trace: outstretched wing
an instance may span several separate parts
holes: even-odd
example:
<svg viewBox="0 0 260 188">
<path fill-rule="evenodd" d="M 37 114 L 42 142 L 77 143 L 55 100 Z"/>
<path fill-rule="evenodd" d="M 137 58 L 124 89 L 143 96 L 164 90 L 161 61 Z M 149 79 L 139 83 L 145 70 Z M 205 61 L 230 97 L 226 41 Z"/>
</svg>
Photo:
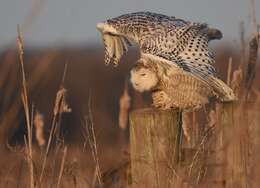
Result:
<svg viewBox="0 0 260 188">
<path fill-rule="evenodd" d="M 191 76 L 195 77 L 205 83 L 211 88 L 212 88 L 216 96 L 222 101 L 230 101 L 235 100 L 235 96 L 231 88 L 227 86 L 224 82 L 216 77 L 216 73 L 215 68 L 210 64 L 204 63 L 197 64 L 189 60 L 180 59 L 178 63 L 182 68 L 186 72 L 191 74 Z"/>
<path fill-rule="evenodd" d="M 169 22 L 167 27 L 156 30 L 156 32 L 152 34 L 146 36 L 140 41 L 140 45 L 141 53 L 150 54 L 155 55 L 159 57 L 165 58 L 172 61 L 176 59 L 187 47 L 191 41 L 192 40 L 203 31 L 206 30 L 207 26 L 206 24 L 190 23 L 187 22 L 185 25 L 182 25 L 177 27 L 170 22 Z"/>
<path fill-rule="evenodd" d="M 119 63 L 120 59 L 124 53 L 128 50 L 129 45 L 132 43 L 137 43 L 142 51 L 149 48 L 148 53 L 156 49 L 161 52 L 166 51 L 170 51 L 167 49 L 172 49 L 173 46 L 177 52 L 177 48 L 179 41 L 182 37 L 183 33 L 188 32 L 190 23 L 180 19 L 176 19 L 175 17 L 170 17 L 165 15 L 147 12 L 138 12 L 136 13 L 127 14 L 114 18 L 110 19 L 105 22 L 97 24 L 97 27 L 101 32 L 105 47 L 105 63 L 113 62 L 116 66 Z M 166 48 L 161 46 L 161 42 L 165 40 L 165 38 L 170 36 L 171 37 L 167 44 Z M 167 32 L 169 35 L 167 37 Z"/>
<path fill-rule="evenodd" d="M 210 51 L 208 46 L 209 38 L 207 34 L 207 26 L 198 24 L 192 24 L 180 29 L 174 36 L 170 33 L 165 33 L 164 40 L 166 41 L 158 41 L 161 43 L 154 45 L 155 41 L 157 41 L 157 38 L 153 39 L 148 39 L 142 44 L 141 49 L 141 56 L 148 56 L 158 62 L 161 61 L 166 62 L 169 66 L 174 66 L 184 71 L 192 74 L 192 75 L 201 79 L 205 79 L 205 83 L 208 75 L 215 76 L 216 71 L 212 65 L 214 62 L 213 55 Z M 168 44 L 169 40 L 175 42 Z"/>
<path fill-rule="evenodd" d="M 153 52 L 153 51 L 148 52 L 147 49 L 143 50 L 147 53 L 141 54 L 146 57 L 148 53 L 150 53 L 149 57 L 154 59 L 156 62 L 161 61 L 160 64 L 163 62 L 169 66 L 176 67 L 180 69 L 203 82 L 213 89 L 216 95 L 222 100 L 227 101 L 234 100 L 235 98 L 233 91 L 222 81 L 216 77 L 216 71 L 212 64 L 214 64 L 214 59 L 212 54 L 209 48 L 208 43 L 211 38 L 209 37 L 207 31 L 209 30 L 206 28 L 201 29 L 197 27 L 193 27 L 188 30 L 182 36 L 181 43 L 176 46 L 177 50 L 174 49 L 172 52 L 165 53 L 165 50 L 157 51 Z M 186 39 L 188 35 L 189 39 L 187 41 Z"/>
<path fill-rule="evenodd" d="M 197 34 L 197 36 L 190 40 L 188 44 L 183 52 L 179 54 L 176 61 L 179 66 L 185 71 L 198 78 L 204 82 L 213 89 L 216 95 L 220 100 L 227 101 L 231 101 L 235 99 L 235 96 L 231 88 L 227 86 L 224 82 L 217 78 L 216 71 L 213 65 L 215 62 L 213 54 L 209 48 L 208 44 L 212 37 L 212 29 L 207 28 L 206 30 L 203 30 Z"/>
</svg>

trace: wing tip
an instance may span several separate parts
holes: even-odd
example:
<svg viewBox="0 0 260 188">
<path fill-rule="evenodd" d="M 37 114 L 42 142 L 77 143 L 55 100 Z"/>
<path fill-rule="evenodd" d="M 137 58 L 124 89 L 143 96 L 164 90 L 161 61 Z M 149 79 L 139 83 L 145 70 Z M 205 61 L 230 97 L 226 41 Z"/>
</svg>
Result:
<svg viewBox="0 0 260 188">
<path fill-rule="evenodd" d="M 223 38 L 223 35 L 221 31 L 217 29 L 213 28 L 208 28 L 207 31 L 208 36 L 210 40 L 214 40 L 215 39 L 219 40 Z"/>
<path fill-rule="evenodd" d="M 99 31 L 103 31 L 105 27 L 105 23 L 99 22 L 101 23 L 97 23 L 96 27 Z"/>
<path fill-rule="evenodd" d="M 223 99 L 222 97 L 221 102 L 231 102 L 236 101 L 239 99 L 234 95 L 233 90 L 232 92 L 227 94 L 228 95 L 223 96 Z"/>
<path fill-rule="evenodd" d="M 217 85 L 222 89 L 220 89 L 218 94 L 219 96 L 220 101 L 223 102 L 228 102 L 237 101 L 238 99 L 238 98 L 235 94 L 233 90 L 234 89 L 232 89 L 225 83 L 221 80 L 219 79 L 217 79 Z"/>
</svg>

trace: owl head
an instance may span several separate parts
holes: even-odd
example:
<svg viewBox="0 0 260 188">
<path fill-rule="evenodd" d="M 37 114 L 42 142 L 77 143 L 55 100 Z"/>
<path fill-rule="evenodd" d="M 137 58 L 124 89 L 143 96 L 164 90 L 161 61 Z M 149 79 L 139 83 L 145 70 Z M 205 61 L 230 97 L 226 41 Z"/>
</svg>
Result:
<svg viewBox="0 0 260 188">
<path fill-rule="evenodd" d="M 159 80 L 156 70 L 151 65 L 147 64 L 145 60 L 141 59 L 139 60 L 138 60 L 134 67 L 131 69 L 130 76 L 130 80 L 134 88 L 135 89 L 140 92 L 149 91 L 155 88 L 158 84 Z"/>
</svg>

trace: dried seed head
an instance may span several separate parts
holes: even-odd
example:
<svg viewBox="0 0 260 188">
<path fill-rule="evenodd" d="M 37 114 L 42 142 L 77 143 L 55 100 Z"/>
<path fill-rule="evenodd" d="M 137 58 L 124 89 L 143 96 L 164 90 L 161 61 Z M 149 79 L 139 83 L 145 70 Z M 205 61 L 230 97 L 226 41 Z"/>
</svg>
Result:
<svg viewBox="0 0 260 188">
<path fill-rule="evenodd" d="M 57 114 L 61 114 L 65 112 L 71 112 L 71 109 L 68 104 L 66 100 L 66 96 L 67 90 L 63 87 L 61 87 L 57 93 L 55 102 L 54 113 L 55 117 Z"/>
<path fill-rule="evenodd" d="M 236 96 L 238 96 L 239 92 L 239 91 L 241 87 L 243 76 L 243 72 L 241 67 L 238 68 L 238 69 L 233 72 L 232 80 L 231 83 L 231 87 L 233 90 Z"/>
<path fill-rule="evenodd" d="M 216 111 L 212 109 L 209 113 L 209 117 L 208 126 L 210 127 L 214 127 L 217 122 L 217 118 Z"/>
<path fill-rule="evenodd" d="M 36 111 L 36 113 L 34 117 L 34 121 L 32 122 L 34 122 L 35 130 L 35 135 L 37 142 L 39 146 L 43 146 L 45 145 L 44 130 L 44 122 L 43 118 L 44 119 L 42 114 L 39 113 L 39 111 Z"/>
</svg>

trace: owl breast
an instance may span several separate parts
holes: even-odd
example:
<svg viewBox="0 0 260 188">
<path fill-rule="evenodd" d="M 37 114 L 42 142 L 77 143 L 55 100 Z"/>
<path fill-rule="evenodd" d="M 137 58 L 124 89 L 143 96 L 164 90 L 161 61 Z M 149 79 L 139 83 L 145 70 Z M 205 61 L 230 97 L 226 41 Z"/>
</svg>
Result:
<svg viewBox="0 0 260 188">
<path fill-rule="evenodd" d="M 214 93 L 211 87 L 210 87 L 205 83 L 193 77 L 188 74 L 179 73 L 175 74 L 169 75 L 167 79 L 163 80 L 166 82 L 163 85 L 162 90 L 153 92 L 152 96 L 153 98 L 153 105 L 158 108 L 164 109 L 175 108 L 186 110 L 186 109 L 193 110 L 202 106 L 209 102 L 209 98 L 214 96 Z"/>
</svg>

